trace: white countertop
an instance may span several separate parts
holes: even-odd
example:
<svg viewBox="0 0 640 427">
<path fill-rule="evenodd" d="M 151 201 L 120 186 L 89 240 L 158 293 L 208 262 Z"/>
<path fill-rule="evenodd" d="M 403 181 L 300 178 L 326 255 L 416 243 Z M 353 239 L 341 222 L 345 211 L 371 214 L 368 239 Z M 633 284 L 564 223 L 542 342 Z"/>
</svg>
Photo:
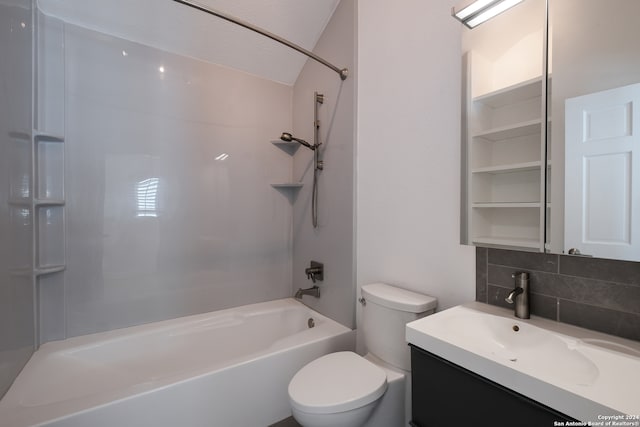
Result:
<svg viewBox="0 0 640 427">
<path fill-rule="evenodd" d="M 625 415 L 640 416 L 640 342 L 633 341 L 533 316 L 528 320 L 516 318 L 511 310 L 476 302 L 445 310 L 409 323 L 406 328 L 406 339 L 410 343 L 580 421 L 605 422 L 612 416 L 623 416 L 616 421 L 628 421 L 630 426 L 640 425 L 640 419 L 628 419 Z"/>
</svg>

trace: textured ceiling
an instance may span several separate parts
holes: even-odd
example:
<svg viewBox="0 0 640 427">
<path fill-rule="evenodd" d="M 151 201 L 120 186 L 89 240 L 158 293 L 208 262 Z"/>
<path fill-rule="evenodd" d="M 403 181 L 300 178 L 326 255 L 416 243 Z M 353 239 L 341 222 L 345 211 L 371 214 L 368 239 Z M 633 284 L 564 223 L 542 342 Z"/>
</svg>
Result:
<svg viewBox="0 0 640 427">
<path fill-rule="evenodd" d="M 38 0 L 39 9 L 46 14 L 57 17 L 67 22 L 154 47 L 237 69 L 265 78 L 291 85 L 295 82 L 307 58 L 303 55 L 255 33 L 223 20 L 169 0 Z M 312 50 L 340 0 L 199 0 L 201 4 L 239 18 L 280 36 L 308 50 Z"/>
</svg>

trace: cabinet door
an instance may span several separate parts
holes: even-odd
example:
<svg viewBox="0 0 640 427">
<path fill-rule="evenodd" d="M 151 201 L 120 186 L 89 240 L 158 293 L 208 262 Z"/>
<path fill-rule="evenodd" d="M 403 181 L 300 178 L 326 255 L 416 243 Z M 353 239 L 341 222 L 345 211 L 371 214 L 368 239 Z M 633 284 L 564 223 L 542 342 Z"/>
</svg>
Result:
<svg viewBox="0 0 640 427">
<path fill-rule="evenodd" d="M 573 419 L 476 374 L 418 348 L 412 346 L 412 424 L 418 427 L 482 426 L 503 427 L 530 427 L 553 426 L 555 421 L 568 421 Z"/>
</svg>

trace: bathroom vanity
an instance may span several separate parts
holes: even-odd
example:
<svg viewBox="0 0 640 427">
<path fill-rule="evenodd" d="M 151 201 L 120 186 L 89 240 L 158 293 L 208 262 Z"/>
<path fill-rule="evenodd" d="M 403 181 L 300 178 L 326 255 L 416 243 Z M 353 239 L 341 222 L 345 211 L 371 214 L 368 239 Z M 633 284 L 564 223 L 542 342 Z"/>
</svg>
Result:
<svg viewBox="0 0 640 427">
<path fill-rule="evenodd" d="M 492 426 L 549 426 L 570 425 L 568 421 L 592 422 L 596 425 L 606 425 L 607 420 L 627 421 L 640 424 L 640 397 L 636 391 L 640 380 L 640 343 L 536 317 L 526 320 L 515 318 L 511 310 L 475 302 L 446 310 L 407 324 L 406 337 L 412 349 L 412 418 L 414 426 L 425 427 L 477 425 L 479 421 L 490 422 Z"/>
<path fill-rule="evenodd" d="M 412 377 L 412 422 L 415 427 L 473 426 L 483 421 L 494 427 L 530 427 L 553 426 L 555 422 L 568 421 L 573 419 L 522 395 L 422 349 L 411 345 Z"/>
</svg>

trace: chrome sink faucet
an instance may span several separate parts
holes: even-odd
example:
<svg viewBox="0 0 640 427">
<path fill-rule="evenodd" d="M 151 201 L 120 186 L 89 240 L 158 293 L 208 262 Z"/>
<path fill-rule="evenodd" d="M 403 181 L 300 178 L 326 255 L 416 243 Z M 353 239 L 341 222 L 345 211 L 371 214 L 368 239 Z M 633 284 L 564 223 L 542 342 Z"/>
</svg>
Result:
<svg viewBox="0 0 640 427">
<path fill-rule="evenodd" d="M 519 318 L 526 319 L 530 318 L 529 301 L 529 272 L 516 272 L 511 275 L 515 280 L 515 289 L 509 293 L 505 300 L 508 304 L 515 304 L 515 316 Z"/>
</svg>

